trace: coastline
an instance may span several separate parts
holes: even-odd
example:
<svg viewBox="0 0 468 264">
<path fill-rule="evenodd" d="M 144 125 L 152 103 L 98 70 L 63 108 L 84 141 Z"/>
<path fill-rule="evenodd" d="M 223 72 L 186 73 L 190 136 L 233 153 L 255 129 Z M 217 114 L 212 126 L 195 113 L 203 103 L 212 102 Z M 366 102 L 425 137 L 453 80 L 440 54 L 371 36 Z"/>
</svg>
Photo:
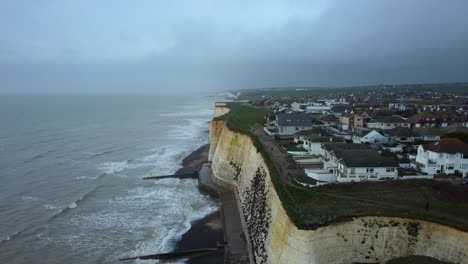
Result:
<svg viewBox="0 0 468 264">
<path fill-rule="evenodd" d="M 215 248 L 218 244 L 223 242 L 223 232 L 221 214 L 219 207 L 216 211 L 206 216 L 191 223 L 191 228 L 184 234 L 178 242 L 174 252 L 192 250 L 202 248 Z M 190 173 L 194 171 L 199 171 L 203 163 L 207 162 L 208 158 L 209 144 L 202 146 L 183 159 L 182 168 L 177 170 L 176 174 Z M 186 263 L 195 264 L 207 264 L 224 263 L 224 251 L 219 251 L 209 255 L 191 258 L 186 260 Z"/>
</svg>

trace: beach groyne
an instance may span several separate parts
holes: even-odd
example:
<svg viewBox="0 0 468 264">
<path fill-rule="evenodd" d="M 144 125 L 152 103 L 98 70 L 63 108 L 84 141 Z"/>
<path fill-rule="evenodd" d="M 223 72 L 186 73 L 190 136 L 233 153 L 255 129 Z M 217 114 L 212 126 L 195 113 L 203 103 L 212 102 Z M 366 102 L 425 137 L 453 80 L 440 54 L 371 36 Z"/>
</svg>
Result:
<svg viewBox="0 0 468 264">
<path fill-rule="evenodd" d="M 241 219 L 251 257 L 251 262 L 258 263 L 380 263 L 393 258 L 415 255 L 429 256 L 444 261 L 456 263 L 467 263 L 468 255 L 468 233 L 443 225 L 417 220 L 393 217 L 357 217 L 345 222 L 338 223 L 312 230 L 298 229 L 286 213 L 275 189 L 266 163 L 261 154 L 256 148 L 250 137 L 230 130 L 223 119 L 214 119 L 211 124 L 209 160 L 211 164 L 213 181 L 217 184 L 234 190 L 239 207 Z M 223 104 L 216 104 L 215 109 L 215 117 L 230 111 Z"/>
</svg>

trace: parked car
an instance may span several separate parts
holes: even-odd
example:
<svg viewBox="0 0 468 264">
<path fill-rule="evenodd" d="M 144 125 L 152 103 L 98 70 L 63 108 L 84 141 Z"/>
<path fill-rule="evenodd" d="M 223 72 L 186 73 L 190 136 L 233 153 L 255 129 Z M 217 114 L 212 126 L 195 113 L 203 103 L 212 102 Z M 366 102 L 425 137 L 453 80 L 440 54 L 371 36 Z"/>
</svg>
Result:
<svg viewBox="0 0 468 264">
<path fill-rule="evenodd" d="M 463 185 L 467 185 L 468 183 L 468 177 L 464 178 L 463 177 L 462 183 Z"/>
</svg>

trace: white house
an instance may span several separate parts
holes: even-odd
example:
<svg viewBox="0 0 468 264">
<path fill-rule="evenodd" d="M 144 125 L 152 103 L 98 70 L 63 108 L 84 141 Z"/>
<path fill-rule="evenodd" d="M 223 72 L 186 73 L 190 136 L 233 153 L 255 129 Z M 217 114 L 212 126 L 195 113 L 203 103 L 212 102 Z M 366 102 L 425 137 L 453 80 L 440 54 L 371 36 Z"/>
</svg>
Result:
<svg viewBox="0 0 468 264">
<path fill-rule="evenodd" d="M 369 149 L 368 146 L 361 144 L 346 144 L 328 143 L 322 145 L 321 152 L 321 157 L 323 164 L 323 168 L 317 169 L 307 169 L 306 174 L 310 177 L 323 182 L 346 182 L 372 180 L 390 179 L 394 179 L 398 177 L 398 163 L 392 158 L 381 156 L 377 151 Z"/>
<path fill-rule="evenodd" d="M 265 132 L 270 135 L 292 136 L 299 131 L 304 130 L 308 130 L 312 128 L 313 124 L 311 115 L 307 114 L 276 114 L 276 121 L 273 122 L 273 126 L 267 127 L 264 128 Z"/>
<path fill-rule="evenodd" d="M 305 112 L 310 113 L 319 113 L 324 114 L 330 112 L 331 108 L 330 106 L 316 105 L 307 105 L 309 106 L 305 106 Z"/>
<path fill-rule="evenodd" d="M 423 172 L 433 175 L 439 173 L 454 174 L 452 173 L 461 172 L 465 176 L 468 172 L 468 145 L 460 140 L 455 138 L 442 138 L 439 142 L 426 145 L 421 145 L 418 147 L 416 159 L 417 167 Z"/>
<path fill-rule="evenodd" d="M 325 143 L 335 142 L 337 143 L 341 143 L 345 144 L 343 140 L 335 137 L 329 136 L 321 136 L 315 135 L 317 136 L 309 136 L 304 138 L 303 143 L 303 148 L 307 150 L 311 155 L 320 155 L 321 151 L 322 144 Z"/>
<path fill-rule="evenodd" d="M 388 138 L 382 135 L 376 131 L 374 130 L 372 130 L 372 131 L 362 137 L 357 135 L 353 136 L 353 142 L 356 143 L 373 143 L 371 144 L 380 143 L 388 143 Z"/>
<path fill-rule="evenodd" d="M 390 157 L 382 157 L 376 150 L 372 150 L 349 150 L 341 152 L 335 152 L 334 155 L 338 158 L 337 177 L 337 182 L 347 182 L 373 180 L 394 179 L 398 178 L 398 168 L 399 166 L 396 160 Z"/>
</svg>

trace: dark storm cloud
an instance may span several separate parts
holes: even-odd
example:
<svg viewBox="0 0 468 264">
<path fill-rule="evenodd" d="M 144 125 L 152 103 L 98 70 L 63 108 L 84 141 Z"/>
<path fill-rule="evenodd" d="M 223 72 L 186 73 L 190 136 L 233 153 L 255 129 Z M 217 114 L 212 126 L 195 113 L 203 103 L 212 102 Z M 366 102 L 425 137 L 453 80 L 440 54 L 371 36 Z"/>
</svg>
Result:
<svg viewBox="0 0 468 264">
<path fill-rule="evenodd" d="M 311 86 L 331 86 L 390 83 L 467 81 L 468 63 L 468 19 L 464 12 L 468 9 L 467 1 L 403 0 L 387 1 L 363 0 L 359 1 L 236 1 L 232 3 L 213 1 L 174 1 L 168 2 L 148 1 L 82 1 L 78 2 L 52 1 L 12 1 L 0 7 L 0 71 L 3 91 L 90 92 L 158 92 L 162 91 L 219 90 L 233 88 L 304 85 Z"/>
</svg>

